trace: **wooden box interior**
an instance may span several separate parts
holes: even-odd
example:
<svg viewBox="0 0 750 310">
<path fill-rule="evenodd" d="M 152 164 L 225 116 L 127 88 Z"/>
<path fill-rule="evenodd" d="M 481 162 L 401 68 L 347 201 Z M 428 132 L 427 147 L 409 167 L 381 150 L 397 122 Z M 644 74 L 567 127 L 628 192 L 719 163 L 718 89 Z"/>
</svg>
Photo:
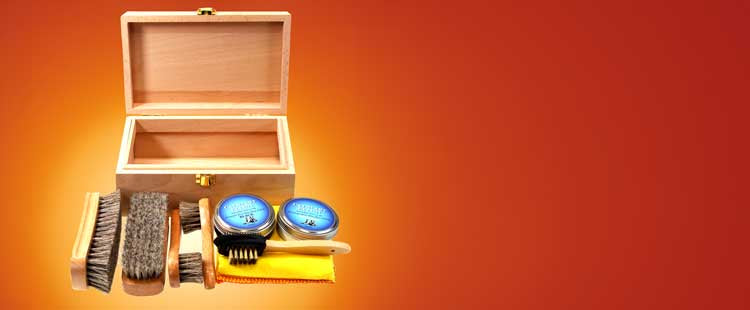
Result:
<svg viewBox="0 0 750 310">
<path fill-rule="evenodd" d="M 250 191 L 273 203 L 280 203 L 294 195 L 295 170 L 286 116 L 291 17 L 288 12 L 218 12 L 214 15 L 199 15 L 193 12 L 126 12 L 121 18 L 126 119 L 116 173 L 117 185 L 124 195 L 142 191 L 169 192 L 170 202 L 193 201 L 206 197 L 218 200 L 233 193 Z M 213 175 L 213 183 L 208 186 L 196 183 L 196 175 Z"/>
<path fill-rule="evenodd" d="M 122 168 L 126 170 L 168 170 L 191 169 L 218 170 L 282 170 L 288 168 L 287 135 L 284 122 L 286 118 L 278 117 L 226 117 L 220 118 L 198 117 L 171 117 L 165 116 L 132 118 L 126 133 L 126 143 L 130 150 Z"/>
</svg>

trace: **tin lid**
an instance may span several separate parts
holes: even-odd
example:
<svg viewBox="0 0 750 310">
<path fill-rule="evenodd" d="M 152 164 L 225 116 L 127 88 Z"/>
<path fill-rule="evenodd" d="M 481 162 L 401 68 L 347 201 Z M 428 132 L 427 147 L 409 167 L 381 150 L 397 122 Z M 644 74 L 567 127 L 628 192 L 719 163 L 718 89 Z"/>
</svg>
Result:
<svg viewBox="0 0 750 310">
<path fill-rule="evenodd" d="M 132 115 L 242 115 L 246 114 L 279 115 L 286 114 L 291 15 L 287 12 L 223 12 L 201 15 L 201 11 L 184 12 L 127 12 L 121 17 L 126 113 Z"/>
<path fill-rule="evenodd" d="M 275 213 L 273 208 L 266 201 L 259 197 L 247 194 L 234 194 L 222 200 L 217 204 L 214 216 L 214 225 L 217 231 L 221 234 L 254 234 L 261 235 L 265 237 L 269 236 L 275 227 Z"/>
<path fill-rule="evenodd" d="M 332 239 L 337 233 L 339 225 L 339 220 L 335 211 L 329 206 L 323 202 L 312 198 L 294 198 L 285 202 L 279 209 L 278 220 L 280 228 L 297 239 Z"/>
</svg>

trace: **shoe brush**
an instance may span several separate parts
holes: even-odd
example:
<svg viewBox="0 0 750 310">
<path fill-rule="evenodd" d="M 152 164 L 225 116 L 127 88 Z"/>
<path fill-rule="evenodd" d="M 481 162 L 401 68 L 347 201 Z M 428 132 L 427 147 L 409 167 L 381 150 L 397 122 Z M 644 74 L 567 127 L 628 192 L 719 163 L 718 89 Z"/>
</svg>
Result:
<svg viewBox="0 0 750 310">
<path fill-rule="evenodd" d="M 163 290 L 165 278 L 165 263 L 167 251 L 167 242 L 169 230 L 169 221 L 167 212 L 168 198 L 166 193 L 144 192 L 138 192 L 131 195 L 129 213 L 127 217 L 125 236 L 122 259 L 122 276 L 123 288 L 126 293 L 137 296 L 146 296 L 158 294 Z"/>
<path fill-rule="evenodd" d="M 342 242 L 330 240 L 302 240 L 284 241 L 268 240 L 261 236 L 257 235 L 218 235 L 214 241 L 219 253 L 229 258 L 229 263 L 233 265 L 238 264 L 255 264 L 260 256 L 265 252 L 281 252 L 298 254 L 319 255 L 325 255 L 346 254 L 351 251 L 349 244 Z"/>
<path fill-rule="evenodd" d="M 103 196 L 96 192 L 86 194 L 83 212 L 78 232 L 71 255 L 71 281 L 73 290 L 85 290 L 90 286 L 106 293 L 110 291 L 118 256 L 121 226 L 120 190 Z"/>
<path fill-rule="evenodd" d="M 171 210 L 171 228 L 169 253 L 167 262 L 170 286 L 176 288 L 180 287 L 180 283 L 194 282 L 195 283 L 203 283 L 205 289 L 211 289 L 215 288 L 214 251 L 212 240 L 213 236 L 213 227 L 211 219 L 210 204 L 208 199 L 204 198 L 197 203 L 180 202 L 179 208 Z M 188 237 L 199 233 L 201 238 L 200 247 L 200 252 L 180 253 L 180 247 L 186 248 L 192 245 L 181 242 L 183 232 Z"/>
</svg>

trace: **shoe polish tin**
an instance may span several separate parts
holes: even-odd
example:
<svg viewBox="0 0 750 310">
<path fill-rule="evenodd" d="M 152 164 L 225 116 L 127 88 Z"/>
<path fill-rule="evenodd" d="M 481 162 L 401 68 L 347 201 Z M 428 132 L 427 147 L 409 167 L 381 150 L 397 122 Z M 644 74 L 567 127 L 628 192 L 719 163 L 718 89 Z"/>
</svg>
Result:
<svg viewBox="0 0 750 310">
<path fill-rule="evenodd" d="M 281 237 L 286 240 L 326 240 L 331 239 L 336 235 L 339 225 L 339 219 L 335 211 L 329 206 L 321 201 L 309 198 L 295 198 L 287 201 L 280 207 L 278 217 L 278 232 Z"/>
<path fill-rule="evenodd" d="M 261 198 L 253 195 L 245 194 L 236 194 L 227 197 L 218 203 L 216 207 L 213 221 L 215 230 L 220 235 L 260 235 L 268 238 L 275 228 L 275 213 L 271 205 Z"/>
</svg>

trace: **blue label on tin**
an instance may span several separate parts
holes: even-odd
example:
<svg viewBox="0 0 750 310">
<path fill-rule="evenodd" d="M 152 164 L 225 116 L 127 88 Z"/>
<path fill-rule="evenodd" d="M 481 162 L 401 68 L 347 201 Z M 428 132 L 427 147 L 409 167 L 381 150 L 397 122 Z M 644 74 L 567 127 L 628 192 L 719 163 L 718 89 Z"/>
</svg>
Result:
<svg viewBox="0 0 750 310">
<path fill-rule="evenodd" d="M 267 221 L 272 212 L 269 206 L 262 200 L 256 197 L 248 195 L 235 195 L 224 200 L 219 207 L 218 215 L 223 221 L 232 226 L 239 229 L 255 229 Z"/>
<path fill-rule="evenodd" d="M 328 229 L 334 224 L 335 217 L 333 211 L 327 206 L 318 201 L 305 198 L 298 198 L 289 201 L 285 206 L 284 209 L 285 216 L 294 224 L 310 231 L 320 231 Z"/>
</svg>

